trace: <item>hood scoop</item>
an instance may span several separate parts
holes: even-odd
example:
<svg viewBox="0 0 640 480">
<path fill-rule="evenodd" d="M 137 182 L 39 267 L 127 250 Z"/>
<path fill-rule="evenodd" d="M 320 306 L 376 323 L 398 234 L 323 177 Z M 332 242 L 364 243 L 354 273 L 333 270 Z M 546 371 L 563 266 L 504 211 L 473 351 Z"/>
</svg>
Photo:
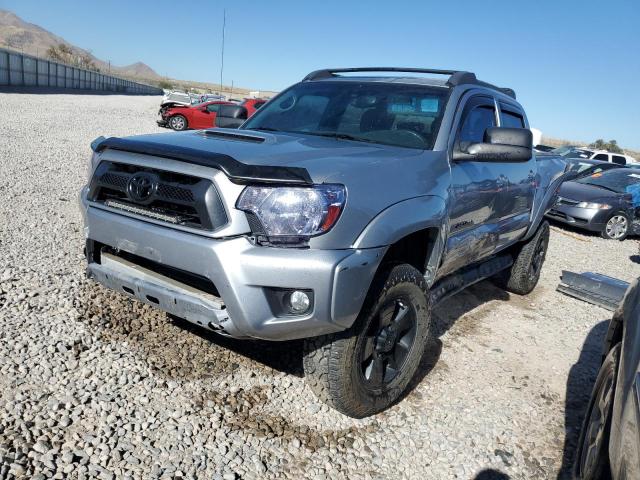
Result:
<svg viewBox="0 0 640 480">
<path fill-rule="evenodd" d="M 211 130 L 205 130 L 201 133 L 205 136 L 218 138 L 227 140 L 231 140 L 247 142 L 254 143 L 262 143 L 266 140 L 264 137 L 245 134 L 238 133 L 225 130 L 209 129 Z"/>
</svg>

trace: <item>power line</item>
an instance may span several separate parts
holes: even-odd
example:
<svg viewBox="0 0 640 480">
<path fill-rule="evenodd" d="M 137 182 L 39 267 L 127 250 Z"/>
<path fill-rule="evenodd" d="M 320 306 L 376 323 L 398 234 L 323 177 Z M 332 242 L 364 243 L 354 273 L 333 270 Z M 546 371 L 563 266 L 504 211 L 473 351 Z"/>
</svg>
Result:
<svg viewBox="0 0 640 480">
<path fill-rule="evenodd" d="M 223 12 L 223 17 L 222 40 L 222 47 L 221 60 L 220 83 L 220 94 L 222 94 L 223 84 L 223 80 L 224 58 L 225 37 L 226 17 L 226 9 L 224 9 Z"/>
</svg>

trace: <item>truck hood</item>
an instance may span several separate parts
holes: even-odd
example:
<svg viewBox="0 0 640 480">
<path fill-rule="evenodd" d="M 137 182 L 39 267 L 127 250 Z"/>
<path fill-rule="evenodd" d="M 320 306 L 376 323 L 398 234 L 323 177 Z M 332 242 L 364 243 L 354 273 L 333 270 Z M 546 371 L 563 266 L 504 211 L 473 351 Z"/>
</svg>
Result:
<svg viewBox="0 0 640 480">
<path fill-rule="evenodd" d="M 421 150 L 358 142 L 307 135 L 281 133 L 275 134 L 245 130 L 225 129 L 205 130 L 141 135 L 112 140 L 120 140 L 136 146 L 136 151 L 148 150 L 151 155 L 162 149 L 167 150 L 167 156 L 171 156 L 171 152 L 179 150 L 190 151 L 194 156 L 201 152 L 203 161 L 215 154 L 228 157 L 244 165 L 293 171 L 298 172 L 305 170 L 313 183 L 325 183 L 338 172 L 344 175 L 348 171 L 372 168 L 382 164 L 386 166 L 390 163 L 403 162 L 410 158 L 417 158 L 429 153 Z M 107 140 L 104 147 L 113 149 L 115 144 L 110 144 Z M 125 142 L 122 147 L 116 147 L 124 150 L 128 150 Z"/>
</svg>

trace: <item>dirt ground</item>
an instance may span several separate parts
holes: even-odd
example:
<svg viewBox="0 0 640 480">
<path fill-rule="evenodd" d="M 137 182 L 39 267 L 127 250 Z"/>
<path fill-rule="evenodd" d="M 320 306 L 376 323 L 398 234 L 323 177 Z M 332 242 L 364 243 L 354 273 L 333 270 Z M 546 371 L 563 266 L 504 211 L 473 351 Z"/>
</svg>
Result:
<svg viewBox="0 0 640 480">
<path fill-rule="evenodd" d="M 0 478 L 419 478 L 567 478 L 581 419 L 598 367 L 609 312 L 555 292 L 562 270 L 593 271 L 630 281 L 640 276 L 637 239 L 616 242 L 554 225 L 540 284 L 529 297 L 512 296 L 485 281 L 444 302 L 435 309 L 436 337 L 409 392 L 401 402 L 380 415 L 362 420 L 348 419 L 320 404 L 303 382 L 298 343 L 233 342 L 168 318 L 163 313 L 100 287 L 84 279 L 83 230 L 76 199 L 86 174 L 90 141 L 100 135 L 123 135 L 163 131 L 154 125 L 159 98 L 143 97 L 0 94 L 4 121 L 0 126 Z"/>
</svg>

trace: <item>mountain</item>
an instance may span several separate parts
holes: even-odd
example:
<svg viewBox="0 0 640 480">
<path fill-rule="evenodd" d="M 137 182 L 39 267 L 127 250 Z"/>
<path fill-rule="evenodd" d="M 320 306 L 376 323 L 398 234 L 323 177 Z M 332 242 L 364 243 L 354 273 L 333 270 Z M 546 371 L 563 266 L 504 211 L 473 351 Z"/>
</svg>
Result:
<svg viewBox="0 0 640 480">
<path fill-rule="evenodd" d="M 64 39 L 46 30 L 39 26 L 25 21 L 10 11 L 0 9 L 0 47 L 4 47 L 44 58 L 48 49 L 63 44 L 69 46 L 75 55 L 90 58 L 99 70 L 105 73 L 110 72 L 116 75 L 122 76 L 137 80 L 149 82 L 156 82 L 162 78 L 149 66 L 141 62 L 137 62 L 131 65 L 121 67 L 110 65 L 106 62 L 93 56 L 91 52 L 71 44 Z"/>
</svg>

